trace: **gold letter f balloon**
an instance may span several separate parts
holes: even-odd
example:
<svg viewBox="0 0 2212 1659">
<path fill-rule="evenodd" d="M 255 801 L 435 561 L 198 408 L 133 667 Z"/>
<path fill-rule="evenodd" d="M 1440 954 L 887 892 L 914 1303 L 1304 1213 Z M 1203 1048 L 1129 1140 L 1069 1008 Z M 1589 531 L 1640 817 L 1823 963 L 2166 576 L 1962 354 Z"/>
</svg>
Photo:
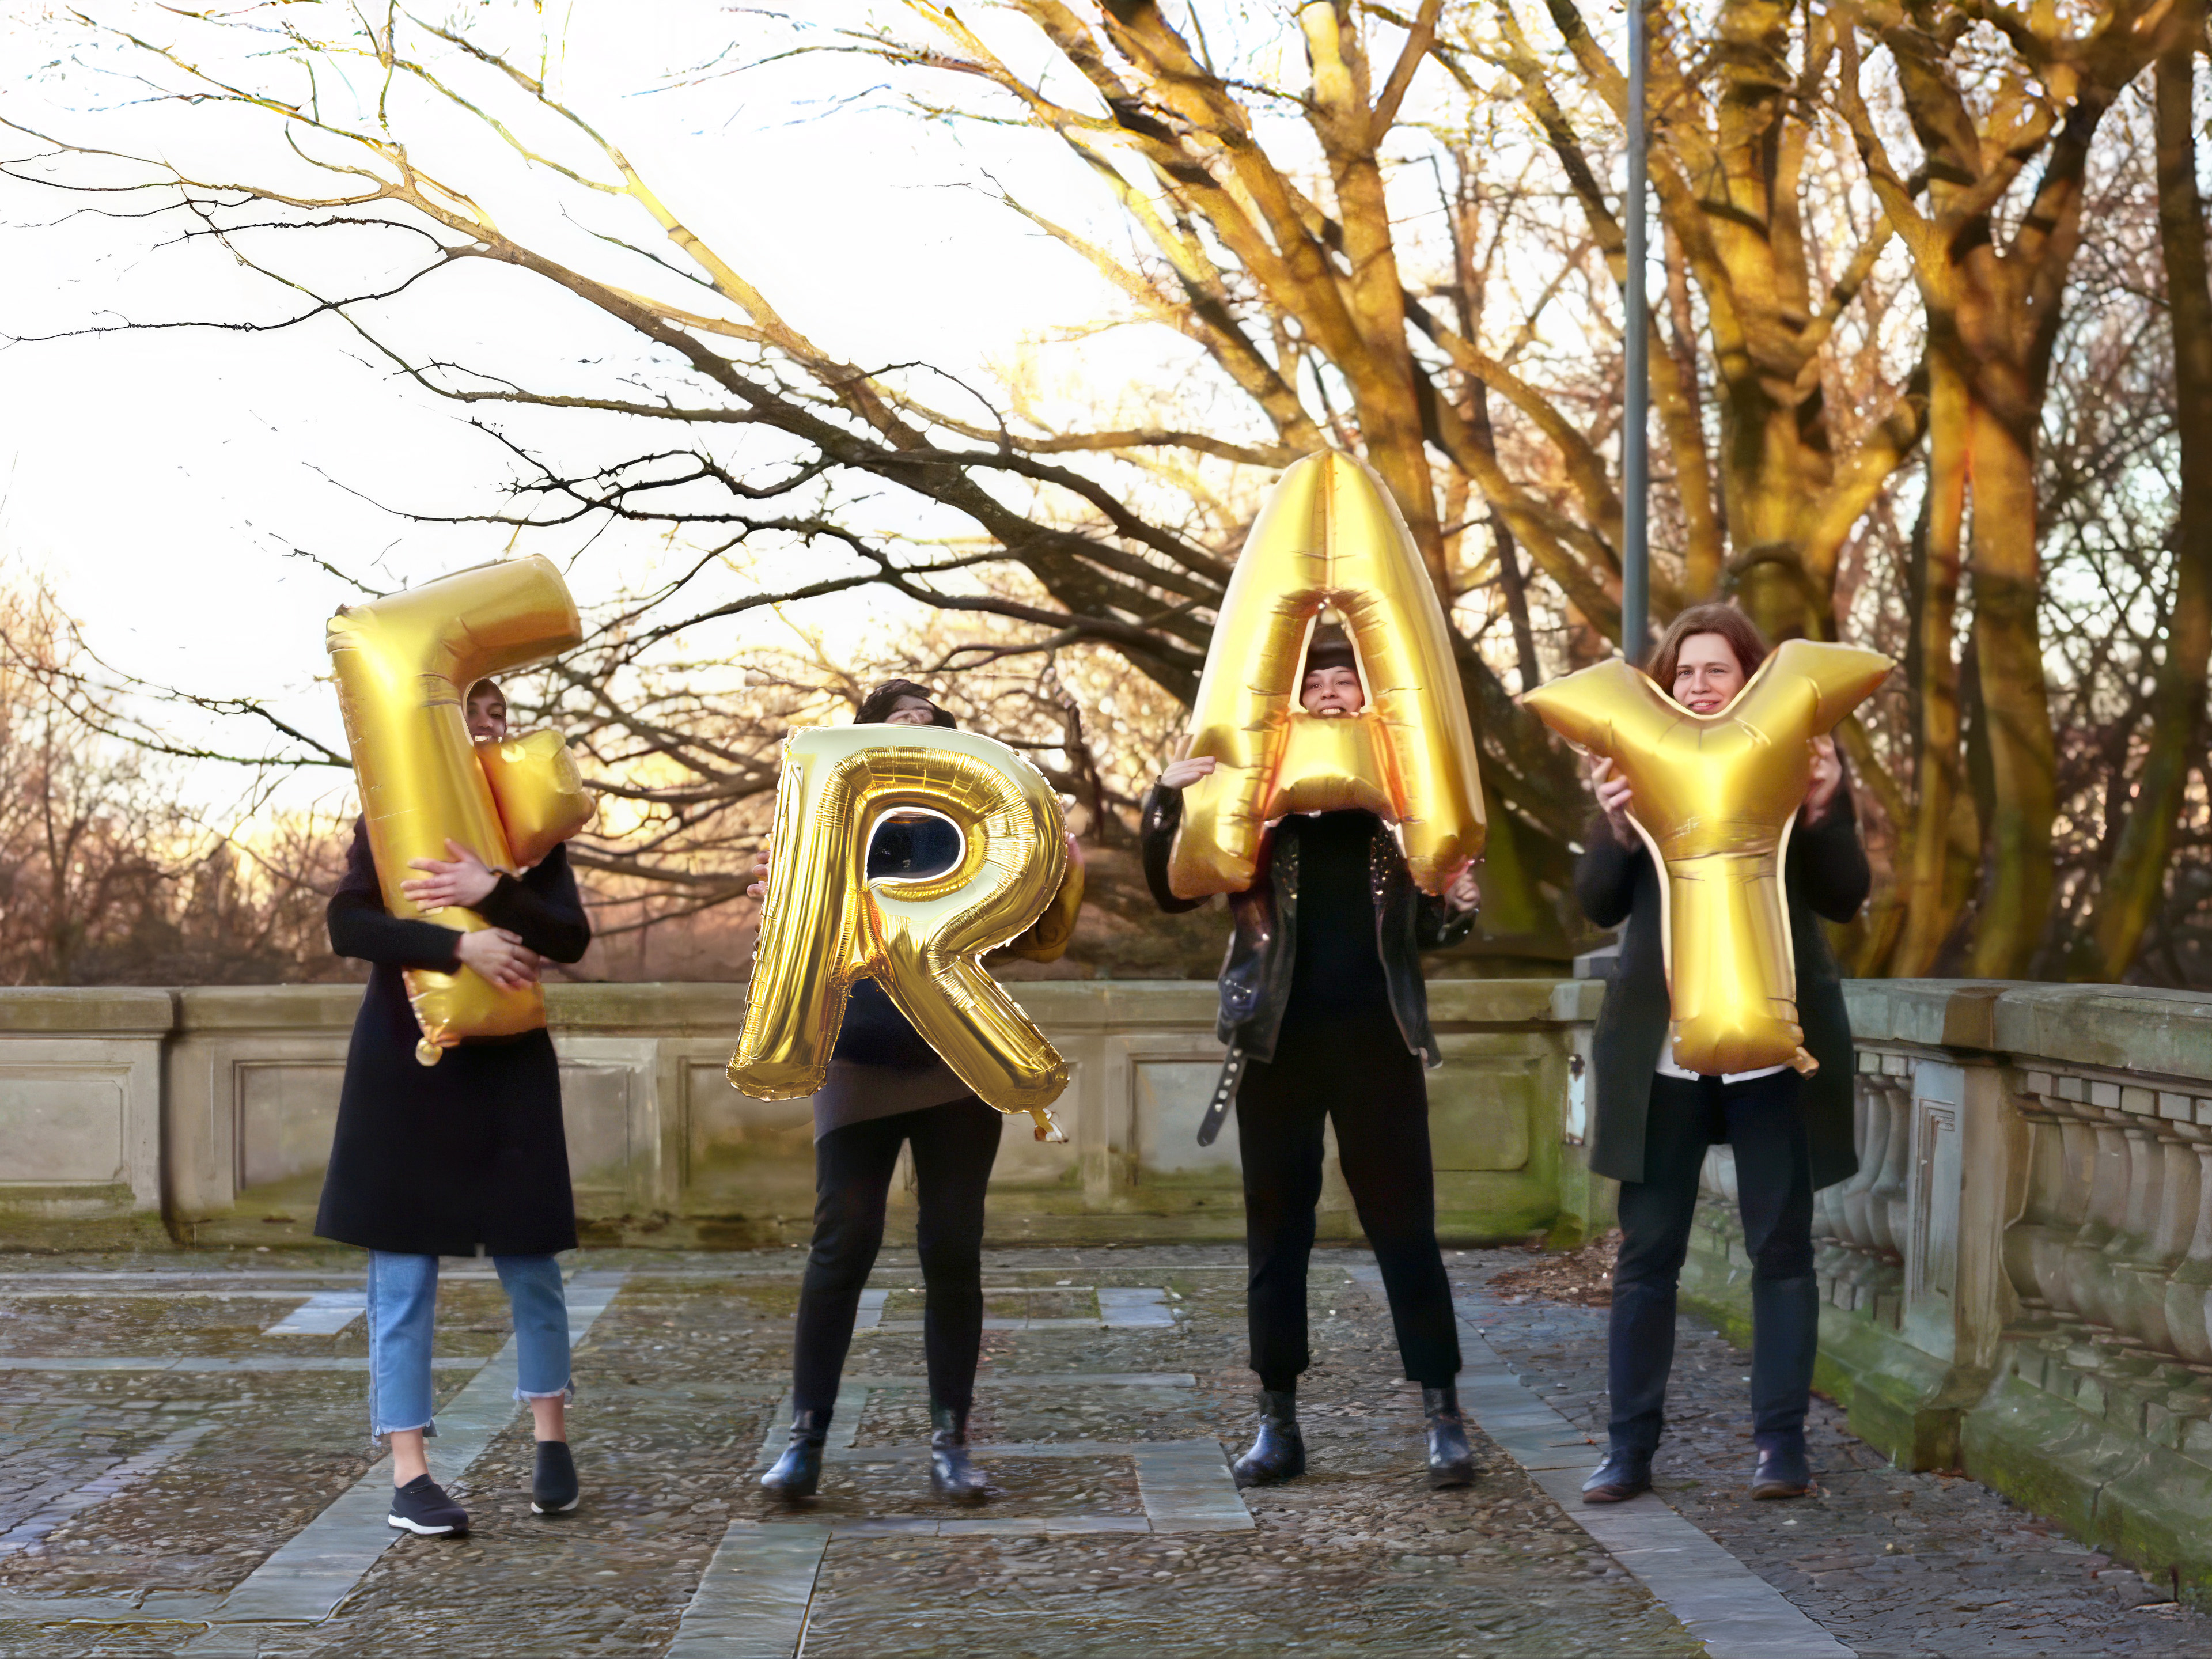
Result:
<svg viewBox="0 0 2212 1659">
<path fill-rule="evenodd" d="M 513 872 L 538 860 L 588 822 L 592 805 L 557 733 L 544 732 L 506 744 L 471 744 L 461 701 L 474 681 L 556 653 L 580 641 L 580 616 L 556 569 L 540 556 L 470 568 L 409 591 L 344 609 L 329 622 L 326 634 L 373 856 L 388 910 L 404 919 L 427 916 L 401 890 L 415 859 L 445 860 L 448 838 L 467 847 L 490 866 Z M 513 1036 L 545 1024 L 540 989 L 504 990 L 465 968 L 453 973 L 409 969 L 405 983 L 423 1035 L 416 1055 L 426 1066 L 464 1037 Z M 438 922 L 469 932 L 489 925 L 471 911 L 457 907 L 435 914 Z"/>
<path fill-rule="evenodd" d="M 788 738 L 777 793 L 772 864 L 742 1036 L 726 1073 L 738 1090 L 760 1099 L 809 1096 L 822 1088 L 854 981 L 872 975 L 920 1034 L 981 1099 L 1003 1113 L 1030 1112 L 1041 1140 L 1053 1132 L 1047 1108 L 1067 1085 L 1066 1064 L 979 963 L 981 953 L 1018 937 L 1046 910 L 1067 870 L 1059 802 L 1037 769 L 996 741 L 954 730 L 871 726 L 804 730 Z M 934 877 L 868 878 L 865 871 L 872 829 L 888 814 L 902 810 L 943 817 L 961 831 L 963 854 L 953 868 Z"/>
<path fill-rule="evenodd" d="M 1700 1074 L 1741 1073 L 1786 1064 L 1813 1071 L 1797 1018 L 1794 950 L 1780 880 L 1791 826 L 1810 786 L 1812 739 L 1828 732 L 1886 678 L 1893 664 L 1880 653 L 1795 639 L 1778 647 L 1726 708 L 1698 716 L 1662 693 L 1649 677 L 1617 658 L 1532 690 L 1523 702 L 1576 748 L 1612 759 L 1632 787 L 1632 816 L 1662 872 L 1662 939 L 1671 994 L 1675 1061 Z"/>
</svg>

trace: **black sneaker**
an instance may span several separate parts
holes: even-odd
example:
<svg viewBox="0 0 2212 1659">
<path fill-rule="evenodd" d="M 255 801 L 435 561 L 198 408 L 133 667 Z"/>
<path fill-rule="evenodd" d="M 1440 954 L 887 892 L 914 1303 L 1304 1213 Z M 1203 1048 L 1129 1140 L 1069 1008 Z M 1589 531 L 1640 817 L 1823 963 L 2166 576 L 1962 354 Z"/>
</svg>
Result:
<svg viewBox="0 0 2212 1659">
<path fill-rule="evenodd" d="M 421 1535 L 441 1535 L 467 1532 L 469 1524 L 467 1512 L 426 1474 L 395 1490 L 387 1524 Z"/>
<path fill-rule="evenodd" d="M 580 1501 L 580 1482 L 568 1446 L 563 1441 L 537 1442 L 532 1507 L 534 1513 L 544 1515 L 565 1513 L 574 1510 Z"/>
</svg>

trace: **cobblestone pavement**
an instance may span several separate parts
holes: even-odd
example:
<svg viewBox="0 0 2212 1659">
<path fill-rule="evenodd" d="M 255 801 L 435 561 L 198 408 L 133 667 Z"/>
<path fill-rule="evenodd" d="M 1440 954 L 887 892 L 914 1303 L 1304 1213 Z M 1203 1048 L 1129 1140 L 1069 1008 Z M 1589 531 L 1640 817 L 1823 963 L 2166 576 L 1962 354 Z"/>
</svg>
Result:
<svg viewBox="0 0 2212 1659">
<path fill-rule="evenodd" d="M 1808 1432 L 1820 1488 L 1814 1497 L 1785 1504 L 1751 1502 L 1747 1355 L 1697 1318 L 1680 1319 L 1668 1435 L 1654 1471 L 1656 1486 L 1669 1503 L 1860 1656 L 2212 1655 L 2212 1619 L 2173 1603 L 2170 1590 L 2084 1547 L 1985 1487 L 1956 1474 L 1902 1473 L 1845 1430 L 1840 1409 L 1817 1398 Z M 1605 1419 L 1605 1311 L 1542 1300 L 1483 1298 L 1474 1321 L 1493 1346 L 1564 1415 L 1601 1440 Z M 1454 1262 L 1455 1278 L 1472 1283 L 1528 1259 L 1522 1251 L 1468 1251 Z"/>
<path fill-rule="evenodd" d="M 836 1453 L 820 1500 L 793 1516 L 766 1505 L 754 1486 L 763 1445 L 780 1425 L 798 1254 L 590 1253 L 574 1264 L 615 1290 L 578 1349 L 572 1430 L 586 1492 L 579 1511 L 554 1520 L 528 1513 L 529 1431 L 504 1398 L 505 1305 L 487 1263 L 450 1263 L 438 1329 L 441 1480 L 477 1427 L 483 1450 L 451 1484 L 476 1517 L 466 1540 L 389 1539 L 365 1426 L 362 1326 L 272 1334 L 270 1326 L 336 1323 L 359 1257 L 305 1253 L 0 1259 L 0 1655 L 853 1655 L 1693 1654 L 1705 1650 L 1673 1613 L 1484 1436 L 1475 1437 L 1484 1474 L 1471 1490 L 1431 1494 L 1422 1480 L 1417 1393 L 1398 1381 L 1387 1314 L 1357 1273 L 1364 1252 L 1320 1251 L 1310 1283 L 1317 1363 L 1303 1391 L 1312 1474 L 1293 1486 L 1235 1496 L 1217 1449 L 1245 1439 L 1249 1402 L 1238 1253 L 1207 1248 L 993 1251 L 984 1385 L 973 1425 L 1000 1490 L 976 1516 L 933 1501 L 917 1450 L 926 1427 L 911 1254 L 888 1251 L 874 1280 L 885 1304 L 856 1340 Z M 1967 1482 L 1889 1473 L 1823 1413 L 1816 1431 L 1824 1492 L 1795 1506 L 1742 1502 L 1741 1356 L 1686 1320 L 1677 1429 L 1662 1465 L 1668 1502 L 1860 1653 L 2212 1652 L 2212 1625 L 2191 1613 L 2133 1610 L 2161 1597 Z M 1575 1424 L 1601 1413 L 1602 1311 L 1480 1301 L 1481 1281 L 1519 1254 L 1467 1251 L 1451 1264 L 1492 1345 Z M 338 1315 L 294 1314 L 315 1292 Z"/>
</svg>

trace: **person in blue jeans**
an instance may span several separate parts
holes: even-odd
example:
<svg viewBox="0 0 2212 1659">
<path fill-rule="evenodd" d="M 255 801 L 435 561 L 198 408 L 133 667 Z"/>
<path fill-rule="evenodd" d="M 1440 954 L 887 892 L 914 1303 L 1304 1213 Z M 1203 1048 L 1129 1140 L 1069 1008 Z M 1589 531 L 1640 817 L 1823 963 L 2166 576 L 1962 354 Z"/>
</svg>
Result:
<svg viewBox="0 0 2212 1659">
<path fill-rule="evenodd" d="M 465 1532 L 468 1515 L 429 1475 L 425 1438 L 435 1434 L 432 1348 L 439 1257 L 490 1255 L 510 1302 L 517 1341 L 516 1396 L 531 1406 L 538 1444 L 532 1508 L 540 1514 L 572 1510 L 580 1500 L 580 1480 L 566 1441 L 565 1404 L 570 1388 L 568 1316 L 557 1254 L 577 1244 L 556 1053 L 544 1028 L 509 1038 L 467 1040 L 425 1068 L 414 1058 L 419 1031 L 406 994 L 403 969 L 470 970 L 514 989 L 537 980 L 544 960 L 575 962 L 589 945 L 590 929 L 562 848 L 519 877 L 487 868 L 475 850 L 448 842 L 449 860 L 420 861 L 402 890 L 423 907 L 465 906 L 492 925 L 475 933 L 393 917 L 385 908 L 364 826 L 357 822 L 345 876 L 327 909 L 333 951 L 373 965 L 351 1039 L 336 1132 L 316 1227 L 318 1236 L 367 1249 L 371 1433 L 390 1441 L 394 1487 L 389 1524 L 422 1535 Z M 485 680 L 470 690 L 466 718 L 472 738 L 504 738 L 507 708 L 496 684 Z"/>
</svg>

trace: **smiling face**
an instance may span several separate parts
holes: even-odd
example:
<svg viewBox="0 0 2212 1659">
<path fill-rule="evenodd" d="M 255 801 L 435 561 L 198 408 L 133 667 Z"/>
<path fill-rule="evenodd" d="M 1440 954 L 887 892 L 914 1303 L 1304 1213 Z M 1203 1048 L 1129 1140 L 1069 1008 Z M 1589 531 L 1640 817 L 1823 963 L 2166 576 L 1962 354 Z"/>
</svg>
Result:
<svg viewBox="0 0 2212 1659">
<path fill-rule="evenodd" d="M 1680 643 L 1671 693 L 1674 700 L 1701 716 L 1719 712 L 1742 690 L 1747 678 L 1729 641 L 1717 632 L 1689 635 Z"/>
<path fill-rule="evenodd" d="M 1301 706 L 1310 714 L 1328 717 L 1341 717 L 1358 714 L 1365 706 L 1365 694 L 1357 670 L 1350 667 L 1334 666 L 1311 670 L 1304 676 L 1300 696 Z"/>
<path fill-rule="evenodd" d="M 468 699 L 465 724 L 473 741 L 504 741 L 507 730 L 507 711 L 503 695 L 494 686 L 476 692 Z"/>
</svg>

